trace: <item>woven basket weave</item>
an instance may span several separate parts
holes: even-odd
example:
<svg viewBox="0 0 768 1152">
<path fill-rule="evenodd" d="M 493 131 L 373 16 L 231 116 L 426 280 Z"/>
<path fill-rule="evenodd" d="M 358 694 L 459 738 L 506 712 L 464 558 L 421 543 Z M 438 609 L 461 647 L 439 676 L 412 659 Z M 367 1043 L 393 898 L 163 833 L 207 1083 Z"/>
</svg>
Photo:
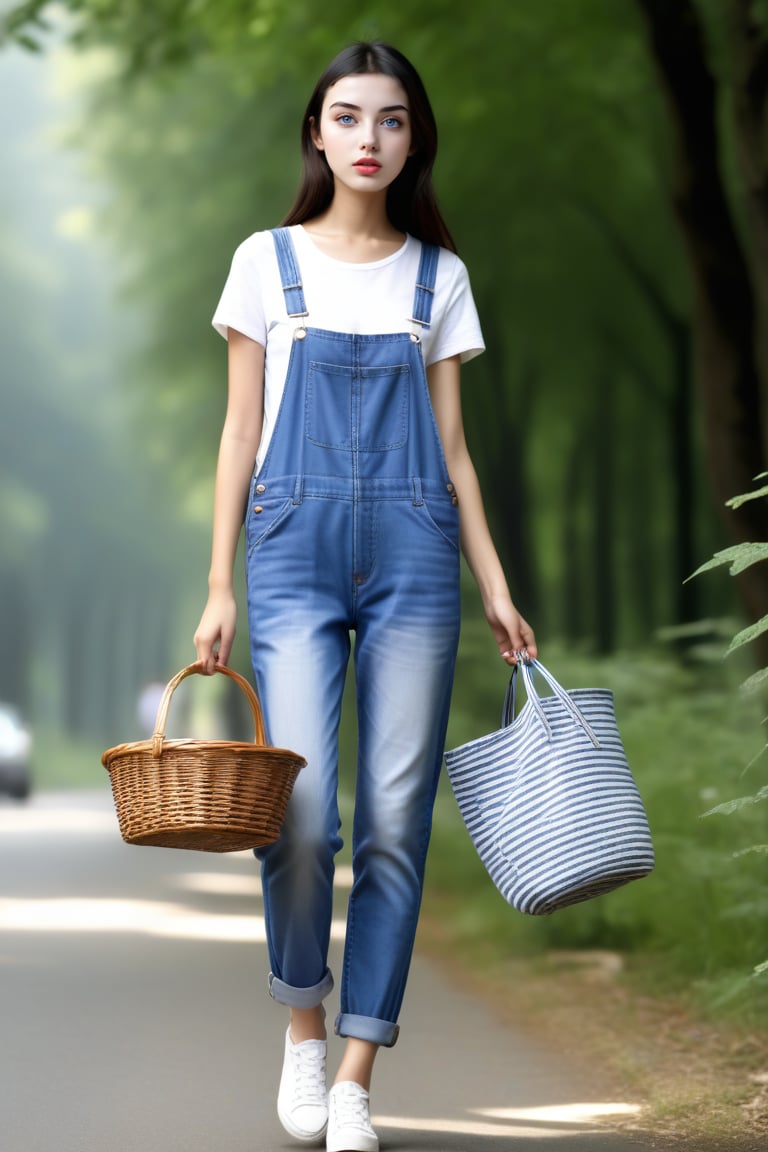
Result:
<svg viewBox="0 0 768 1152">
<path fill-rule="evenodd" d="M 251 684 L 223 664 L 216 667 L 239 686 L 249 702 L 254 722 L 254 743 L 245 742 L 164 738 L 170 701 L 177 686 L 188 676 L 203 672 L 198 662 L 181 670 L 167 685 L 159 704 L 153 737 L 148 740 L 118 745 L 103 752 L 102 763 L 109 772 L 121 835 L 129 844 L 159 846 L 217 852 L 238 851 L 272 843 L 278 838 L 294 783 L 306 759 L 291 751 L 267 746 L 261 707 Z"/>
</svg>

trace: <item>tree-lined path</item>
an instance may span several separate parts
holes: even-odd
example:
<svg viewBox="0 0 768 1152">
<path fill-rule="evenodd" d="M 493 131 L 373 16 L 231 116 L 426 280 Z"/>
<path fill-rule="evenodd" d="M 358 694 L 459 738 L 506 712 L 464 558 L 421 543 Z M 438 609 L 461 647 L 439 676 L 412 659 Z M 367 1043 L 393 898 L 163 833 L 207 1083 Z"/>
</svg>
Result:
<svg viewBox="0 0 768 1152">
<path fill-rule="evenodd" d="M 266 962 L 257 872 L 248 853 L 226 856 L 127 847 L 119 839 L 108 793 L 37 796 L 29 808 L 0 807 L 0 1110 L 3 1152 L 272 1152 L 292 1146 L 276 1119 L 274 1101 L 285 1019 L 264 991 Z M 430 964 L 418 957 L 408 993 L 398 1049 L 380 1054 L 372 1109 L 384 1152 L 428 1149 L 454 1152 L 630 1152 L 649 1147 L 611 1132 L 609 1115 L 617 1102 L 584 1099 L 577 1072 L 492 1020 L 483 1004 L 448 987 Z M 346 873 L 340 869 L 340 912 Z"/>
</svg>

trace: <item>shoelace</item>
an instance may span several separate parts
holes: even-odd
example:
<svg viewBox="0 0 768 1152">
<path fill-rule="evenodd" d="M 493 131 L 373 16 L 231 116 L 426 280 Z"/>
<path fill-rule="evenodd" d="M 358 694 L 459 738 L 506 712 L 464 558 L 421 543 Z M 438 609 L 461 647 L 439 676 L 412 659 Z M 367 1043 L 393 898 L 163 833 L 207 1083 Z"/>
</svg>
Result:
<svg viewBox="0 0 768 1152">
<path fill-rule="evenodd" d="M 369 1131 L 371 1127 L 370 1122 L 368 1099 L 364 1094 L 353 1092 L 348 1093 L 334 1093 L 333 1098 L 335 1106 L 337 1126 L 341 1128 L 357 1127 Z"/>
<path fill-rule="evenodd" d="M 324 1104 L 327 1096 L 325 1066 L 325 1059 L 320 1047 L 301 1045 L 292 1052 L 295 1090 L 297 1095 L 301 1097 L 304 1102 L 315 1102 Z"/>
</svg>

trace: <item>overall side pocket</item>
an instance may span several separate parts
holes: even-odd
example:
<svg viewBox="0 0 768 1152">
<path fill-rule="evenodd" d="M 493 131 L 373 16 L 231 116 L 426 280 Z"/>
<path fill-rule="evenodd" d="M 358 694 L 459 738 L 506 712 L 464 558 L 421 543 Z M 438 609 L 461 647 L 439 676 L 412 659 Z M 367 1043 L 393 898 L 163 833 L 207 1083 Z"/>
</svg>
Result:
<svg viewBox="0 0 768 1152">
<path fill-rule="evenodd" d="M 252 494 L 247 511 L 245 525 L 245 539 L 247 555 L 249 559 L 254 551 L 277 527 L 287 515 L 292 505 L 292 499 L 283 495 L 270 498 L 265 494 Z"/>
</svg>

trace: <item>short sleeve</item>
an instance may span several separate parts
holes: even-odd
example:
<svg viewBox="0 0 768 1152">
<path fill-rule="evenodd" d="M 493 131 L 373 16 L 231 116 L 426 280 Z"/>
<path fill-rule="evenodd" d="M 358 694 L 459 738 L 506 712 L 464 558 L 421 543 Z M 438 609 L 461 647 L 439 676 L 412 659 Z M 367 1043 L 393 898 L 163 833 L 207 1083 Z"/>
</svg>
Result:
<svg viewBox="0 0 768 1152">
<path fill-rule="evenodd" d="M 244 242 L 235 251 L 227 279 L 212 320 L 213 327 L 226 339 L 228 328 L 233 328 L 261 344 L 266 346 L 267 326 L 264 303 L 264 257 L 255 235 Z"/>
<path fill-rule="evenodd" d="M 459 354 L 463 364 L 485 351 L 485 344 L 466 266 L 459 258 L 452 255 L 446 260 L 447 274 L 444 290 L 438 279 L 436 299 L 436 307 L 433 313 L 433 324 L 427 357 L 427 365 Z M 441 252 L 441 262 L 448 254 Z"/>
</svg>

